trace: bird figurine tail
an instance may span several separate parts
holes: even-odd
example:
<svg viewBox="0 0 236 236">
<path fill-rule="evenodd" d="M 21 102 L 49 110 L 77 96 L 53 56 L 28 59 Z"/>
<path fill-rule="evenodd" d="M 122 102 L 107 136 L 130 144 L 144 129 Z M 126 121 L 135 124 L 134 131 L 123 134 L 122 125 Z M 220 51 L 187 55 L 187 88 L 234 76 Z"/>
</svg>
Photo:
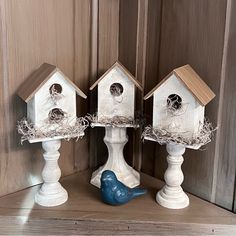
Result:
<svg viewBox="0 0 236 236">
<path fill-rule="evenodd" d="M 147 193 L 147 190 L 145 189 L 137 188 L 133 188 L 133 197 L 137 197 L 143 195 Z"/>
</svg>

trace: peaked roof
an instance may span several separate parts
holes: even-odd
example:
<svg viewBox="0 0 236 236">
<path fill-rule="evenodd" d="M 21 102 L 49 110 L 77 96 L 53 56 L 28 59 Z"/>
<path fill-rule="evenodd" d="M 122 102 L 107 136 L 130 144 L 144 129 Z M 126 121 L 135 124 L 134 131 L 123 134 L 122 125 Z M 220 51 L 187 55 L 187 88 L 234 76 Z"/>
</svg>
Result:
<svg viewBox="0 0 236 236">
<path fill-rule="evenodd" d="M 51 76 L 57 72 L 60 72 L 63 76 L 63 77 L 75 90 L 77 94 L 84 98 L 88 97 L 66 76 L 55 66 L 47 63 L 43 63 L 33 74 L 29 76 L 25 82 L 21 86 L 18 91 L 18 95 L 26 102 L 28 102 L 35 94 L 46 82 Z"/>
<path fill-rule="evenodd" d="M 114 68 L 117 67 L 126 74 L 129 79 L 142 91 L 143 89 L 140 83 L 135 78 L 121 63 L 117 61 L 116 63 L 112 65 L 112 67 L 107 70 L 94 84 L 90 87 L 90 90 L 93 90 L 104 77 Z"/>
<path fill-rule="evenodd" d="M 200 104 L 204 106 L 208 104 L 215 96 L 215 94 L 193 69 L 190 65 L 189 66 L 188 64 L 181 67 L 175 69 L 169 74 L 151 90 L 144 98 L 145 100 L 152 96 L 156 89 L 158 89 L 170 76 L 174 74 L 178 79 L 180 79 L 187 88 L 199 102 Z"/>
</svg>

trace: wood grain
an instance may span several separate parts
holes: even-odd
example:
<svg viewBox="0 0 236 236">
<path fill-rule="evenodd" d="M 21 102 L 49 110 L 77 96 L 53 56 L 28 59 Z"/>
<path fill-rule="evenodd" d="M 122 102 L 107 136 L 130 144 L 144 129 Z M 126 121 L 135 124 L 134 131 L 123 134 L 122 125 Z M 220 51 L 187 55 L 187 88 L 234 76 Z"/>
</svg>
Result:
<svg viewBox="0 0 236 236">
<path fill-rule="evenodd" d="M 136 63 L 137 29 L 138 7 L 138 1 L 128 0 L 120 0 L 120 9 L 119 32 L 119 60 L 135 77 L 136 69 Z M 129 140 L 124 149 L 124 155 L 126 160 L 129 165 L 133 166 L 135 158 L 134 154 L 135 142 L 135 135 L 133 129 L 127 129 L 127 135 L 128 133 Z"/>
<path fill-rule="evenodd" d="M 99 15 L 98 9 L 99 5 L 98 0 L 92 0 L 91 3 L 90 13 L 91 17 L 91 22 L 90 33 L 91 31 L 90 40 L 91 47 L 90 58 L 90 71 L 91 75 L 89 81 L 90 86 L 95 83 L 95 82 L 98 78 L 98 23 L 98 13 Z M 90 128 L 89 133 L 89 152 L 90 156 L 89 163 L 90 168 L 95 168 L 97 165 L 98 155 L 97 157 L 98 151 L 97 153 L 98 146 L 96 145 L 95 144 L 97 140 L 98 130 L 96 129 L 91 130 Z M 89 103 L 90 108 L 89 111 L 92 115 L 93 114 L 98 111 L 97 110 L 97 90 L 90 92 Z"/>
<path fill-rule="evenodd" d="M 119 0 L 100 0 L 99 3 L 99 14 L 98 18 L 99 22 L 98 43 L 99 41 L 98 50 L 98 75 L 100 76 L 115 63 L 118 59 L 118 51 L 119 29 Z"/>
<path fill-rule="evenodd" d="M 214 177 L 215 189 L 213 189 L 213 193 L 212 200 L 218 204 L 228 209 L 232 210 L 235 205 L 234 201 L 235 195 L 236 158 L 235 160 L 236 147 L 235 143 L 236 135 L 236 126 L 235 122 L 236 116 L 236 102 L 235 98 L 236 84 L 235 76 L 236 78 L 236 69 L 234 65 L 236 58 L 236 51 L 235 42 L 236 38 L 235 23 L 236 17 L 234 13 L 236 9 L 236 1 L 227 1 L 227 9 L 225 37 L 225 48 L 223 58 L 222 72 L 221 83 L 223 83 L 221 88 L 219 112 L 218 125 L 219 126 L 218 135 L 216 138 L 216 146 L 217 144 L 216 152 L 217 158 L 215 158 L 216 163 L 217 167 L 216 172 Z"/>
<path fill-rule="evenodd" d="M 161 41 L 159 67 L 159 81 L 175 68 L 186 64 L 190 64 L 216 94 L 217 97 L 210 103 L 206 106 L 206 115 L 213 123 L 216 127 L 217 119 L 217 114 L 219 98 L 221 67 L 224 39 L 226 7 L 226 1 L 217 0 L 213 2 L 201 0 L 197 1 L 191 0 L 181 0 L 177 2 L 172 0 L 163 1 L 161 35 Z M 211 199 L 213 175 L 213 170 L 215 150 L 215 142 L 214 141 L 207 145 L 204 151 L 192 151 L 188 150 L 184 155 L 185 159 L 183 166 L 183 170 L 185 174 L 184 188 L 192 193 L 207 199 Z M 166 164 L 165 157 L 167 153 L 158 148 L 156 155 L 158 158 L 156 165 L 156 172 L 157 176 L 162 177 Z"/>
<path fill-rule="evenodd" d="M 148 0 L 142 1 L 144 0 L 139 0 L 138 3 L 138 8 L 137 29 L 137 35 L 136 56 L 136 70 L 135 75 L 142 85 L 144 87 L 145 80 L 146 60 L 147 37 L 147 33 L 148 13 Z M 141 137 L 142 131 L 142 127 L 140 127 L 140 128 L 134 131 L 134 141 L 135 143 L 133 151 L 134 158 L 134 165 L 137 170 L 141 170 L 142 160 L 142 141 L 140 137 Z M 136 96 L 136 102 L 135 106 L 137 111 L 141 114 L 143 114 L 143 90 L 141 94 L 138 90 Z"/>
<path fill-rule="evenodd" d="M 144 196 L 135 199 L 127 204 L 117 207 L 110 206 L 103 203 L 100 198 L 100 190 L 89 184 L 91 172 L 81 172 L 81 173 L 67 177 L 62 180 L 62 184 L 67 190 L 70 197 L 66 203 L 53 209 L 49 208 L 45 208 L 34 203 L 34 195 L 40 186 L 33 187 L 2 198 L 0 200 L 0 219 L 1 233 L 12 235 L 16 233 L 26 235 L 42 234 L 67 235 L 78 234 L 125 235 L 166 235 L 235 235 L 236 231 L 236 219 L 234 214 L 189 194 L 191 205 L 185 209 L 179 210 L 172 210 L 161 207 L 155 201 L 155 197 L 156 191 L 162 187 L 164 183 L 141 173 L 141 179 L 142 185 L 148 189 L 148 193 Z"/>
<path fill-rule="evenodd" d="M 144 83 L 144 95 L 146 94 L 157 84 L 159 68 L 158 67 L 160 43 L 161 31 L 161 21 L 162 1 L 152 0 L 148 0 L 148 8 L 147 31 L 146 54 L 145 82 Z M 150 142 L 144 141 L 142 149 L 142 171 L 151 175 L 154 175 L 155 171 L 155 163 L 156 159 L 155 154 L 156 145 L 154 142 Z M 144 101 L 144 109 L 143 107 L 145 122 L 146 120 L 146 125 L 150 125 L 152 121 L 152 114 L 153 106 L 152 99 L 148 99 L 150 100 Z"/>
<path fill-rule="evenodd" d="M 174 73 L 177 77 L 181 79 L 186 86 L 191 92 L 199 102 L 202 106 L 206 106 L 215 96 L 214 92 L 209 88 L 209 87 L 200 77 L 194 70 L 190 65 L 187 65 L 174 69 Z"/>
<path fill-rule="evenodd" d="M 29 75 L 44 62 L 48 62 L 57 66 L 67 75 L 75 81 L 74 76 L 74 46 L 74 1 L 57 0 L 46 0 L 38 1 L 23 0 L 21 1 L 13 0 L 7 1 L 5 0 L 1 2 L 1 37 L 0 35 L 1 49 L 0 61 L 1 67 L 1 87 L 4 91 L 1 94 L 1 110 L 3 114 L 0 119 L 1 129 L 1 156 L 0 167 L 1 165 L 0 192 L 1 195 L 16 191 L 41 182 L 41 171 L 43 167 L 43 161 L 41 148 L 40 144 L 29 145 L 29 144 L 20 145 L 20 138 L 16 131 L 16 121 L 26 115 L 26 103 L 16 95 L 16 91 Z M 60 150 L 61 156 L 59 163 L 61 167 L 63 176 L 74 172 L 74 148 L 73 142 L 63 142 Z M 78 78 L 76 81 L 78 85 L 84 78 Z M 87 15 L 87 12 L 80 12 L 79 14 Z M 84 42 L 78 41 L 81 45 Z M 81 87 L 85 86 L 81 84 Z"/>
<path fill-rule="evenodd" d="M 1 152 L 0 169 L 0 175 L 1 185 L 4 190 L 0 193 L 2 194 L 6 191 L 8 182 L 7 179 L 7 174 L 8 158 L 10 150 L 10 142 L 8 133 L 9 125 L 10 127 L 9 121 L 8 110 L 9 106 L 7 106 L 8 100 L 8 94 L 7 71 L 7 52 L 6 48 L 7 44 L 6 31 L 6 19 L 5 14 L 6 10 L 5 7 L 5 2 L 1 0 L 0 5 L 0 69 L 1 83 L 2 81 L 0 88 L 0 109 L 2 116 L 1 114 L 0 123 L 0 148 Z"/>
<path fill-rule="evenodd" d="M 120 11 L 119 32 L 119 61 L 134 75 L 135 75 L 136 69 L 136 56 L 137 34 L 137 29 L 138 7 L 138 1 L 128 0 L 120 0 Z"/>
<path fill-rule="evenodd" d="M 91 1 L 84 0 L 80 1 L 74 1 L 74 62 L 73 66 L 74 74 L 74 80 L 75 84 L 79 86 L 86 94 L 89 98 L 89 79 L 91 75 L 90 67 L 91 63 L 91 15 Z M 89 164 L 89 131 L 90 130 L 86 129 L 84 138 L 74 143 L 74 148 L 75 170 L 84 170 L 88 168 Z M 77 116 L 84 116 L 88 113 L 89 109 L 89 101 L 77 97 Z"/>
<path fill-rule="evenodd" d="M 77 94 L 86 99 L 87 97 L 66 75 L 62 73 L 62 71 L 54 65 L 48 64 L 49 63 L 44 63 L 32 73 L 20 87 L 21 88 L 17 91 L 17 95 L 21 97 L 25 102 L 29 102 L 32 98 L 40 89 L 47 81 L 50 78 L 55 74 L 53 73 L 59 72 L 62 74 L 64 79 L 73 87 Z"/>
</svg>

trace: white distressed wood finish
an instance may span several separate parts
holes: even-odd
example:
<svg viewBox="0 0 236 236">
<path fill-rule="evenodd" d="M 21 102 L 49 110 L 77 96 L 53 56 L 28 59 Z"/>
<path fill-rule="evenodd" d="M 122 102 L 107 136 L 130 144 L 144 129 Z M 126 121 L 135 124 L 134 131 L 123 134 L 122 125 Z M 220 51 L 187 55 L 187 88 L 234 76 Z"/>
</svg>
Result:
<svg viewBox="0 0 236 236">
<path fill-rule="evenodd" d="M 31 139 L 27 140 L 30 142 L 28 143 L 34 143 L 43 142 L 57 140 L 61 140 L 63 139 L 69 141 L 67 140 L 71 138 L 70 135 L 65 135 L 63 136 L 54 136 L 53 138 L 49 137 L 45 138 L 39 138 Z M 77 136 L 81 138 L 86 134 L 83 132 L 81 132 L 79 136 Z"/>
<path fill-rule="evenodd" d="M 199 131 L 204 121 L 204 106 L 201 106 L 199 103 L 180 80 L 173 74 L 154 92 L 153 109 L 153 127 L 156 128 L 163 129 L 167 130 L 171 132 L 177 132 L 181 133 L 181 135 L 185 136 L 190 137 Z M 175 94 L 179 95 L 182 99 L 182 107 L 179 112 L 175 115 L 170 114 L 167 109 L 167 99 L 170 94 Z"/>
<path fill-rule="evenodd" d="M 36 128 L 40 128 L 40 130 L 44 130 L 53 129 L 55 126 L 48 124 L 48 115 L 50 111 L 54 108 L 58 108 L 62 109 L 65 114 L 66 118 L 63 122 L 70 125 L 74 125 L 76 121 L 76 91 L 66 79 L 64 79 L 63 74 L 58 71 L 53 74 L 51 78 L 49 78 L 47 82 L 41 87 L 27 104 L 27 116 L 30 121 L 32 121 Z M 52 85 L 57 83 L 61 85 L 62 89 L 61 98 L 57 102 L 57 104 L 54 103 L 50 96 L 50 90 L 49 90 Z"/>
<path fill-rule="evenodd" d="M 128 141 L 128 137 L 126 131 L 126 127 L 105 127 L 105 134 L 104 141 L 108 149 L 108 159 L 105 165 L 104 165 L 94 172 L 93 171 L 92 177 L 90 182 L 97 187 L 100 188 L 100 180 L 102 172 L 106 170 L 112 170 L 116 175 L 119 181 L 120 181 L 130 188 L 136 187 L 136 186 L 140 185 L 140 174 L 130 166 L 127 164 L 124 158 L 123 153 L 123 149 L 125 145 Z"/>
<path fill-rule="evenodd" d="M 187 207 L 189 204 L 189 199 L 185 192 L 183 190 L 181 186 L 182 183 L 184 179 L 184 177 L 183 173 L 181 169 L 181 166 L 184 160 L 182 155 L 183 155 L 185 151 L 185 147 L 183 145 L 177 144 L 167 144 L 166 148 L 169 155 L 167 157 L 168 167 L 165 173 L 164 177 L 166 184 L 157 194 L 156 196 L 156 200 L 161 206 L 172 209 L 181 209 Z"/>
<path fill-rule="evenodd" d="M 195 144 L 193 145 L 185 145 L 185 148 L 196 150 L 197 150 L 203 145 L 199 144 Z M 155 139 L 148 137 L 144 137 L 145 140 L 154 141 L 152 142 L 157 142 L 156 139 Z M 165 145 L 163 143 L 159 143 L 161 145 Z M 173 141 L 172 144 L 175 144 Z"/>
<path fill-rule="evenodd" d="M 111 118 L 115 116 L 119 116 L 130 117 L 134 118 L 134 112 L 135 90 L 135 85 L 122 70 L 117 66 L 116 66 L 99 82 L 98 87 L 98 121 L 103 117 L 107 117 Z M 123 93 L 119 96 L 113 96 L 110 91 L 110 86 L 114 83 L 120 83 L 123 87 Z"/>
<path fill-rule="evenodd" d="M 68 193 L 67 192 L 61 185 L 58 181 L 59 181 L 61 175 L 61 171 L 58 165 L 58 160 L 60 155 L 59 151 L 58 151 L 61 145 L 61 140 L 52 140 L 50 141 L 46 141 L 42 142 L 42 146 L 44 150 L 45 151 L 43 155 L 45 160 L 45 165 L 42 173 L 42 177 L 44 182 L 39 191 L 36 195 L 35 198 L 35 202 L 40 205 L 47 207 L 51 207 L 55 206 L 60 205 L 67 201 L 68 197 Z"/>
</svg>

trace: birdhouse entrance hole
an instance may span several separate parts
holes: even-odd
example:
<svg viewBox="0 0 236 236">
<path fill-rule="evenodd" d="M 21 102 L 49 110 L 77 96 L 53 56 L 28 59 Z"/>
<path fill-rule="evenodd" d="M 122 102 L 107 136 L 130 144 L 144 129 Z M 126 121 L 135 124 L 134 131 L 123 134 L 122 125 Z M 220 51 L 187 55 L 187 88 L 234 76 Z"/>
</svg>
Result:
<svg viewBox="0 0 236 236">
<path fill-rule="evenodd" d="M 58 108 L 55 108 L 50 111 L 48 116 L 50 121 L 56 122 L 60 122 L 64 118 L 65 114 L 62 110 Z"/>
<path fill-rule="evenodd" d="M 172 94 L 168 96 L 167 100 L 167 104 L 168 108 L 175 110 L 177 110 L 181 108 L 182 106 L 182 98 L 178 95 L 176 94 Z"/>
<path fill-rule="evenodd" d="M 58 94 L 61 94 L 62 92 L 62 86 L 60 84 L 54 83 L 56 84 L 52 84 L 49 89 L 51 95 L 52 94 L 56 94 L 54 93 Z"/>
<path fill-rule="evenodd" d="M 110 93 L 114 96 L 120 96 L 123 92 L 123 86 L 119 83 L 113 83 L 110 87 Z"/>
</svg>

